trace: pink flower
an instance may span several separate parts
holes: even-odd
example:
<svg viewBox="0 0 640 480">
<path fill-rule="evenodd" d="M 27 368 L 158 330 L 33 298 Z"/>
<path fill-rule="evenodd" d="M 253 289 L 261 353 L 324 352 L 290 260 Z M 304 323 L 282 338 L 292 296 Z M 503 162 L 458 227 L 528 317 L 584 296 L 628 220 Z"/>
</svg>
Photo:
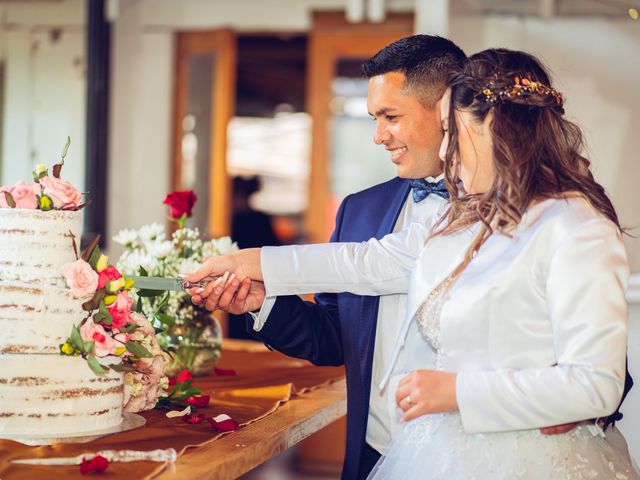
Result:
<svg viewBox="0 0 640 480">
<path fill-rule="evenodd" d="M 98 285 L 98 275 L 91 267 L 88 263 L 81 259 L 77 260 L 77 261 L 63 265 L 62 269 L 62 273 L 68 284 L 74 297 L 79 298 L 93 294 L 96 292 Z"/>
<path fill-rule="evenodd" d="M 113 266 L 108 266 L 99 273 L 99 278 L 98 289 L 102 288 L 108 283 L 113 280 L 116 280 L 122 277 L 121 273 Z"/>
<path fill-rule="evenodd" d="M 113 321 L 111 327 L 112 329 L 116 330 L 125 325 L 131 321 L 131 310 L 133 306 L 133 300 L 127 291 L 122 291 L 117 294 L 116 301 L 108 307 L 108 312 L 112 315 Z"/>
<path fill-rule="evenodd" d="M 137 412 L 151 409 L 155 407 L 159 395 L 162 391 L 162 380 L 165 361 L 162 355 L 158 355 L 153 358 L 153 361 L 147 372 L 135 371 L 137 372 L 129 372 L 125 375 L 124 410 L 128 412 Z M 134 363 L 134 367 L 137 371 L 138 365 Z"/>
<path fill-rule="evenodd" d="M 43 188 L 46 195 L 50 197 L 53 202 L 55 208 L 74 207 L 80 204 L 81 200 L 81 194 L 71 183 L 54 177 L 46 176 L 40 179 L 40 184 Z"/>
<path fill-rule="evenodd" d="M 96 357 L 103 357 L 115 354 L 118 344 L 104 329 L 101 325 L 97 325 L 93 321 L 89 320 L 79 328 L 81 337 L 83 341 L 94 341 L 94 349 Z"/>
<path fill-rule="evenodd" d="M 19 181 L 14 186 L 10 192 L 16 204 L 16 208 L 35 209 L 38 207 L 38 202 L 36 196 L 35 184 L 28 184 L 23 181 Z M 4 194 L 2 194 L 3 198 Z"/>
<path fill-rule="evenodd" d="M 131 335 L 131 340 L 141 340 L 146 336 L 155 334 L 155 330 L 147 318 L 143 314 L 136 312 L 131 312 L 131 320 L 136 324 L 141 327 L 134 331 Z"/>
</svg>

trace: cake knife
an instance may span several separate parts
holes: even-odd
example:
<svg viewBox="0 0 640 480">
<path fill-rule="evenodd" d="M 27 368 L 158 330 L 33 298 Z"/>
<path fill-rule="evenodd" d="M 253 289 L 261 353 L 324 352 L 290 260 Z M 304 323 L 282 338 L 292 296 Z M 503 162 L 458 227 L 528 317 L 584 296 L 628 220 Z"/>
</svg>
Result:
<svg viewBox="0 0 640 480">
<path fill-rule="evenodd" d="M 103 450 L 93 453 L 86 453 L 71 457 L 32 458 L 24 458 L 11 460 L 11 463 L 19 464 L 42 465 L 80 465 L 83 460 L 90 460 L 98 455 L 104 457 L 110 462 L 154 461 L 155 462 L 173 462 L 177 459 L 177 454 L 176 450 L 172 448 L 166 449 L 159 449 L 148 451 L 124 450 Z"/>
<path fill-rule="evenodd" d="M 135 283 L 134 288 L 137 288 L 149 290 L 170 291 L 179 291 L 199 287 L 205 287 L 210 281 L 192 282 L 187 281 L 182 278 L 165 277 L 131 276 Z M 232 280 L 236 276 L 233 274 L 229 275 L 228 271 L 222 276 L 217 278 L 214 282 L 215 285 L 222 283 L 226 287 L 227 282 Z"/>
</svg>

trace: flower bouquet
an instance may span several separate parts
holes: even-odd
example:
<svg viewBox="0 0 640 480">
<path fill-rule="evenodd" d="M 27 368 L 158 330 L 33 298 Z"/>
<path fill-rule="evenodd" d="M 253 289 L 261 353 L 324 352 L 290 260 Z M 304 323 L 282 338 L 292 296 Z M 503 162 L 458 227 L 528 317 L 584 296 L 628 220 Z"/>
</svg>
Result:
<svg viewBox="0 0 640 480">
<path fill-rule="evenodd" d="M 170 220 L 178 225 L 176 231 L 168 238 L 164 226 L 158 223 L 146 225 L 137 230 L 122 229 L 112 240 L 126 248 L 116 265 L 126 275 L 174 277 L 194 272 L 207 257 L 226 254 L 237 250 L 237 245 L 228 237 L 204 241 L 198 229 L 185 227 L 186 219 L 190 217 L 197 197 L 193 191 L 170 193 L 163 202 L 170 207 Z M 221 329 L 215 317 L 207 310 L 193 305 L 186 291 L 160 291 L 140 290 L 136 293 L 139 310 L 144 312 L 158 330 L 157 338 L 162 348 L 172 356 L 172 360 L 165 368 L 165 373 L 173 377 L 185 368 L 195 375 L 203 375 L 211 372 L 220 355 L 221 345 Z"/>
</svg>

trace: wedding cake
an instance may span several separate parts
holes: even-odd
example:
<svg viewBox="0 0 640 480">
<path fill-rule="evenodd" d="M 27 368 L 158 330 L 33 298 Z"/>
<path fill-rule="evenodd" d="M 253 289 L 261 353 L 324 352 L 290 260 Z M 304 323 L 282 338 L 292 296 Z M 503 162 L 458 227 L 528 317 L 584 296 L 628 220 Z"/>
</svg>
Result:
<svg viewBox="0 0 640 480">
<path fill-rule="evenodd" d="M 77 261 L 81 230 L 81 210 L 48 210 L 17 208 L 0 208 L 0 436 L 62 436 L 95 432 L 117 426 L 122 422 L 123 396 L 123 375 L 107 368 L 103 375 L 96 375 L 81 355 L 62 355 L 60 346 L 66 342 L 70 332 L 88 316 L 81 306 L 85 299 L 76 298 L 68 287 L 62 273 L 62 266 Z"/>
</svg>

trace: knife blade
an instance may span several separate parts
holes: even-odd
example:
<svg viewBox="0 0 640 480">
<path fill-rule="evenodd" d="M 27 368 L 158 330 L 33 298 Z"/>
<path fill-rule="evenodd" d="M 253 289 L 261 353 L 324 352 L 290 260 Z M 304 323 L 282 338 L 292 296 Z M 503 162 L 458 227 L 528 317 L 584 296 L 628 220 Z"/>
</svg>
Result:
<svg viewBox="0 0 640 480">
<path fill-rule="evenodd" d="M 104 457 L 110 462 L 154 461 L 157 462 L 173 462 L 177 459 L 177 454 L 176 450 L 172 448 L 160 449 L 148 451 L 122 450 L 103 450 L 92 453 L 81 454 L 76 456 L 69 457 L 35 458 L 11 459 L 11 463 L 19 464 L 42 465 L 77 465 L 81 464 L 83 460 L 89 460 L 99 455 Z"/>
<path fill-rule="evenodd" d="M 210 282 L 206 280 L 198 282 L 191 282 L 187 281 L 182 278 L 165 277 L 131 276 L 135 283 L 134 288 L 150 290 L 168 291 L 179 291 L 199 287 L 204 287 Z M 214 286 L 222 283 L 224 288 L 235 276 L 234 274 L 229 275 L 229 272 L 225 272 L 225 274 L 217 278 L 214 282 Z"/>
</svg>

